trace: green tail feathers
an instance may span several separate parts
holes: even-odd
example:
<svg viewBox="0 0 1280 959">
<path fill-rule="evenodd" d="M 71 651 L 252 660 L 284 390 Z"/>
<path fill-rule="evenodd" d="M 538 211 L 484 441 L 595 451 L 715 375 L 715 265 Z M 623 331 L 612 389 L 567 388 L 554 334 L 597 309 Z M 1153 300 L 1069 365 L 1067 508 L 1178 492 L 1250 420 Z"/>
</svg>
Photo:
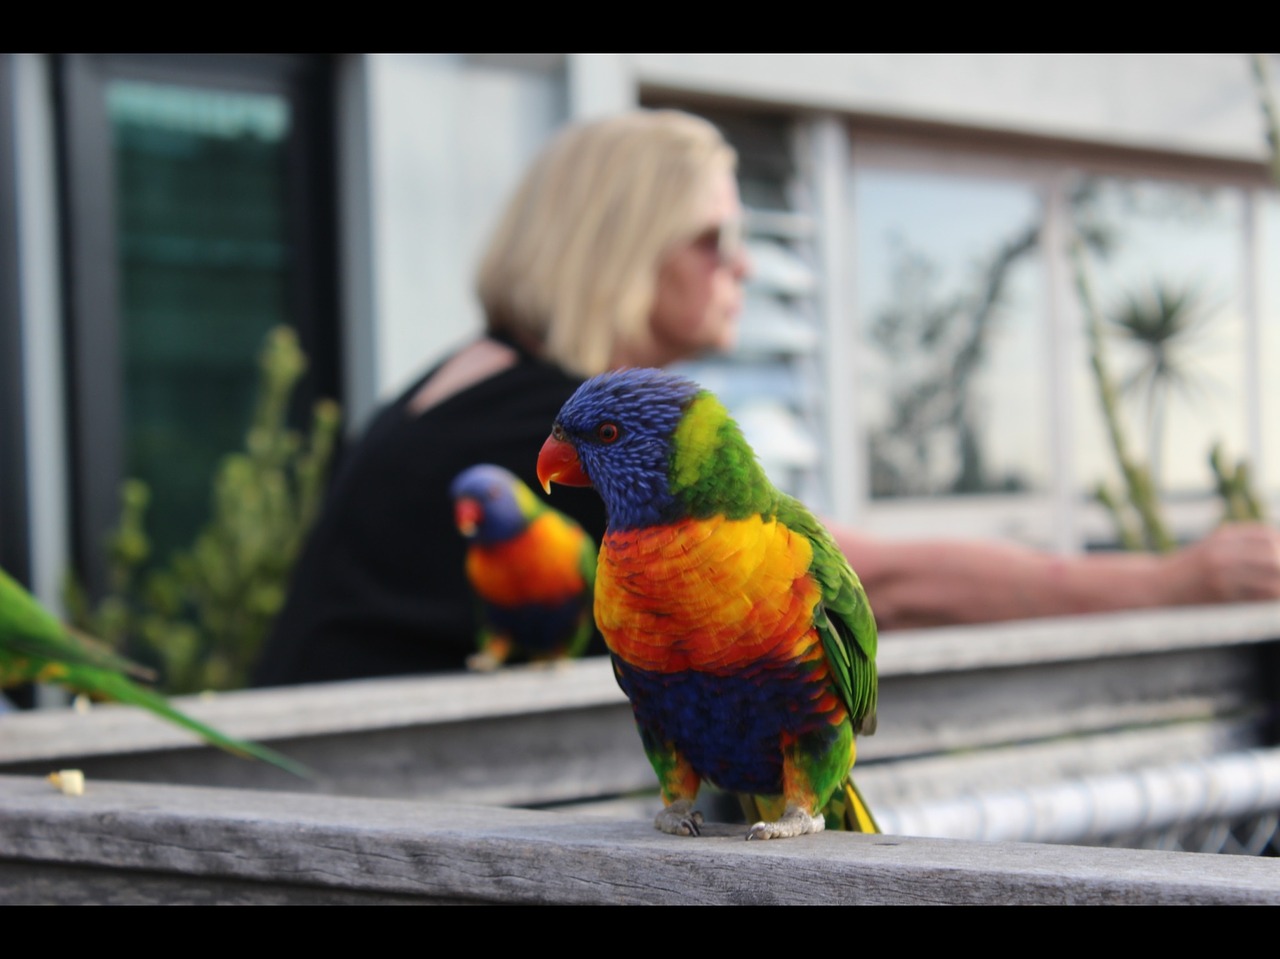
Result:
<svg viewBox="0 0 1280 959">
<path fill-rule="evenodd" d="M 227 735 L 177 709 L 164 696 L 136 684 L 121 675 L 93 671 L 94 675 L 77 675 L 78 670 L 68 671 L 66 681 L 68 686 L 102 695 L 112 700 L 146 709 L 171 722 L 189 730 L 215 746 L 244 758 L 254 758 L 266 762 L 301 778 L 311 780 L 315 778 L 314 772 L 307 766 L 263 745 Z"/>
<path fill-rule="evenodd" d="M 307 780 L 316 778 L 308 767 L 264 746 L 227 735 L 174 708 L 164 696 L 132 681 L 129 676 L 148 677 L 151 671 L 114 652 L 100 642 L 64 626 L 19 583 L 0 569 L 0 687 L 28 682 L 58 683 L 72 690 L 140 707 L 195 733 L 213 745 L 240 756 L 256 758 Z"/>
<path fill-rule="evenodd" d="M 303 764 L 263 745 L 228 735 L 174 707 L 163 695 L 137 685 L 121 676 L 100 672 L 90 681 L 85 681 L 71 672 L 67 681 L 72 688 L 89 690 L 120 703 L 137 706 L 193 732 L 212 745 L 243 758 L 259 759 L 305 780 L 314 780 L 316 774 Z"/>
<path fill-rule="evenodd" d="M 824 810 L 827 828 L 848 831 L 879 834 L 881 830 L 851 776 L 846 778 L 843 785 L 830 800 Z"/>
</svg>

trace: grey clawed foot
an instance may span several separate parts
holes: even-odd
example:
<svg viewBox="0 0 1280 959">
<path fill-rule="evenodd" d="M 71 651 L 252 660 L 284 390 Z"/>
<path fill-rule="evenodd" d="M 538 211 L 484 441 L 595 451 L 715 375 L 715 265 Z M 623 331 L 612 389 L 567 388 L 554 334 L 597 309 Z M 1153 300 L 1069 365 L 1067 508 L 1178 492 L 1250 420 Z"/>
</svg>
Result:
<svg viewBox="0 0 1280 959">
<path fill-rule="evenodd" d="M 825 831 L 825 819 L 821 813 L 811 816 L 803 809 L 788 807 L 781 818 L 774 822 L 758 822 L 753 825 L 745 838 L 749 840 L 756 839 L 766 839 L 787 838 Z"/>
<path fill-rule="evenodd" d="M 489 653 L 483 651 L 472 654 L 467 657 L 465 662 L 468 669 L 477 672 L 491 672 L 497 670 L 503 665 L 502 661 Z"/>
<path fill-rule="evenodd" d="M 655 819 L 655 827 L 661 831 L 673 835 L 700 836 L 704 818 L 702 812 L 692 809 L 692 800 L 677 800 L 659 812 Z"/>
</svg>

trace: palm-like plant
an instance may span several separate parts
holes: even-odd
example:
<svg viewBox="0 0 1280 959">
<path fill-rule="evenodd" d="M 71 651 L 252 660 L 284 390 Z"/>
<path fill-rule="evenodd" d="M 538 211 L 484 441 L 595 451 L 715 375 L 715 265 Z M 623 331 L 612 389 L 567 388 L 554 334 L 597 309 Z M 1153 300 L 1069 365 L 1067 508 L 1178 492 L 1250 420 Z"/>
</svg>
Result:
<svg viewBox="0 0 1280 959">
<path fill-rule="evenodd" d="M 1193 287 L 1179 287 L 1158 279 L 1149 293 L 1128 295 L 1109 321 L 1113 331 L 1139 351 L 1139 363 L 1121 383 L 1121 392 L 1141 395 L 1146 410 L 1149 442 L 1149 462 L 1154 486 L 1158 489 L 1162 470 L 1163 444 L 1167 411 L 1176 394 L 1193 400 L 1207 397 L 1207 383 L 1196 363 L 1196 347 L 1212 315 L 1204 306 L 1203 297 Z"/>
</svg>

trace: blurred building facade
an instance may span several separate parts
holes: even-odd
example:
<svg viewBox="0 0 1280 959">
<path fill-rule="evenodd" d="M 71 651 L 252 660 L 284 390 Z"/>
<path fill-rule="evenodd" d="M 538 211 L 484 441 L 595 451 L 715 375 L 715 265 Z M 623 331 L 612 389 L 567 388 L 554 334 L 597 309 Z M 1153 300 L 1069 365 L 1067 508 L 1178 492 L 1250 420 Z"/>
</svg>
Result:
<svg viewBox="0 0 1280 959">
<path fill-rule="evenodd" d="M 1080 279 L 1111 323 L 1107 342 L 1133 450 L 1152 464 L 1177 534 L 1199 536 L 1218 518 L 1207 454 L 1213 443 L 1253 463 L 1258 489 L 1280 506 L 1280 213 L 1257 91 L 1246 55 L 349 54 L 327 55 L 0 54 L 0 561 L 52 599 L 68 565 L 95 566 L 124 475 L 151 480 L 160 543 L 197 524 L 212 462 L 239 441 L 255 381 L 254 356 L 264 331 L 279 321 L 295 325 L 313 362 L 299 401 L 335 395 L 355 431 L 374 408 L 481 325 L 470 284 L 477 254 L 505 197 L 537 149 L 561 124 L 638 105 L 680 107 L 712 118 L 738 147 L 754 272 L 737 351 L 690 370 L 731 403 L 773 477 L 826 513 L 888 535 L 998 535 L 1065 550 L 1107 543 L 1114 535 L 1091 490 L 1116 476 L 1089 364 Z"/>
</svg>

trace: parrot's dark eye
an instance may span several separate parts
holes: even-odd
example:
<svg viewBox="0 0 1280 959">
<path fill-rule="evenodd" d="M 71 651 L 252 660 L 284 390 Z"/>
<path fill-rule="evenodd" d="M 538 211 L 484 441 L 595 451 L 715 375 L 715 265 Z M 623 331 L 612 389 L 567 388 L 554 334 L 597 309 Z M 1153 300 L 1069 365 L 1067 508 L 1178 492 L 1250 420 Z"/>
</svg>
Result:
<svg viewBox="0 0 1280 959">
<path fill-rule="evenodd" d="M 607 444 L 612 443 L 618 439 L 620 434 L 619 428 L 614 423 L 606 422 L 598 426 L 596 432 L 597 437 L 601 443 Z"/>
</svg>

